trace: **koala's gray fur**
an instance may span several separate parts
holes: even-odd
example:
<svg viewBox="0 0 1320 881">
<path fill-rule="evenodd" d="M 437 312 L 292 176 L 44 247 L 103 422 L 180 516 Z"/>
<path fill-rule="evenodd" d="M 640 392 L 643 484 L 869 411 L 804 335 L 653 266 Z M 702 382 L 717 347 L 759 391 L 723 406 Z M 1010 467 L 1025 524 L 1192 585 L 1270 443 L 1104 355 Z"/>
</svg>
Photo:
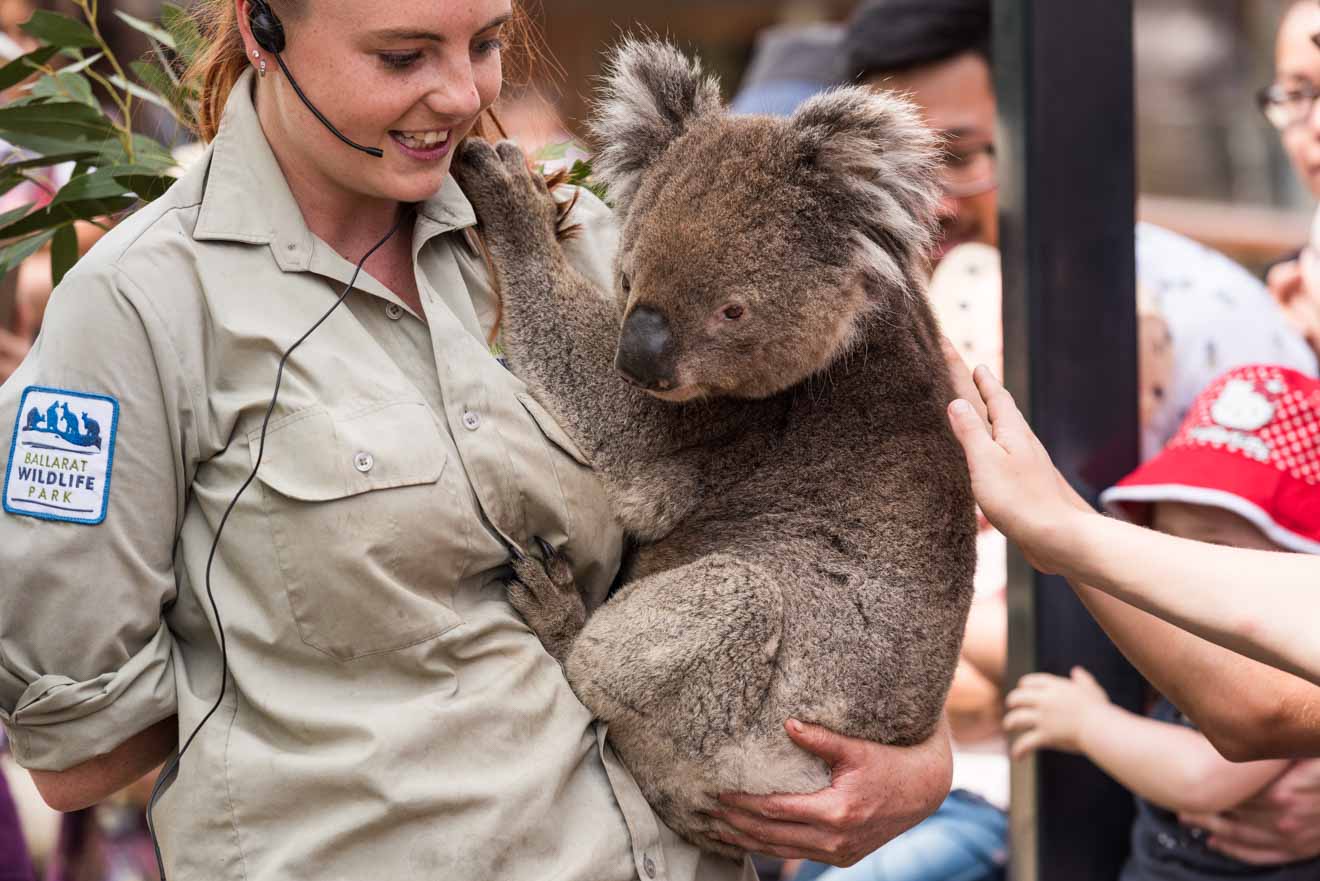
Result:
<svg viewBox="0 0 1320 881">
<path fill-rule="evenodd" d="M 945 406 L 952 396 L 923 284 L 936 207 L 935 140 L 906 101 L 848 87 L 817 96 L 789 119 L 725 114 L 716 84 L 672 47 L 629 40 L 618 50 L 595 126 L 603 150 L 596 163 L 622 222 L 613 301 L 570 268 L 555 237 L 555 204 L 516 146 L 469 142 L 455 158 L 454 173 L 475 207 L 504 301 L 504 341 L 515 370 L 591 459 L 625 528 L 641 543 L 617 594 L 588 617 L 561 559 L 519 560 L 509 598 L 564 666 L 578 697 L 609 724 L 609 738 L 664 821 L 708 850 L 736 853 L 706 837 L 714 792 L 810 792 L 830 785 L 829 768 L 788 740 L 782 725 L 789 716 L 872 741 L 907 745 L 927 739 L 938 720 L 956 662 L 971 592 L 975 523 L 966 465 L 946 423 Z M 675 341 L 669 402 L 625 384 L 613 367 L 621 325 L 640 305 L 663 314 Z M 743 318 L 727 321 L 726 303 L 742 306 Z"/>
</svg>

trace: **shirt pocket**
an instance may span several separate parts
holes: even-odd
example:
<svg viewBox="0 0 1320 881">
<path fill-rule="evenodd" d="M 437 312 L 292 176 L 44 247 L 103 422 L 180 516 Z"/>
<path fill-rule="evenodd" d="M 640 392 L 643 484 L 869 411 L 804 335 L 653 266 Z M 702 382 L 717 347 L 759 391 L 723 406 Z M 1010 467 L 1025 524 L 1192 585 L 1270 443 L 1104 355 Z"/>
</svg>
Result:
<svg viewBox="0 0 1320 881">
<path fill-rule="evenodd" d="M 344 413 L 317 406 L 292 414 L 268 429 L 258 478 L 285 589 L 302 641 L 342 661 L 404 648 L 437 637 L 463 622 L 453 608 L 454 589 L 467 561 L 469 539 L 462 507 L 446 473 L 449 457 L 440 426 L 424 402 L 408 401 L 374 404 Z M 260 431 L 248 435 L 251 458 L 257 460 Z"/>
<path fill-rule="evenodd" d="M 518 393 L 517 398 L 532 417 L 541 431 L 552 444 L 568 455 L 580 465 L 590 468 L 591 463 L 578 447 L 550 414 L 528 393 Z"/>
<path fill-rule="evenodd" d="M 518 393 L 517 398 L 538 428 L 550 449 L 555 479 L 565 503 L 567 540 L 565 548 L 574 564 L 579 586 L 585 591 L 589 609 L 603 602 L 619 565 L 623 544 L 622 530 L 612 512 L 603 486 L 589 459 L 546 409 L 527 393 Z"/>
</svg>

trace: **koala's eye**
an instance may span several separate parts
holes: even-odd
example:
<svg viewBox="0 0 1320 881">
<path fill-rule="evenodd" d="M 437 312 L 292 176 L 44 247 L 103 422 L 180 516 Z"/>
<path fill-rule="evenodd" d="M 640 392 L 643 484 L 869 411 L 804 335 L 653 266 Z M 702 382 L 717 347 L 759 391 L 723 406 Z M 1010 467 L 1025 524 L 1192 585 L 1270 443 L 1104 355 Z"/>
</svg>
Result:
<svg viewBox="0 0 1320 881">
<path fill-rule="evenodd" d="M 732 321 L 736 321 L 742 318 L 744 314 L 744 307 L 737 304 L 732 304 L 722 309 L 722 316 L 727 320 Z"/>
<path fill-rule="evenodd" d="M 622 291 L 625 293 L 630 293 L 631 289 L 631 285 L 629 275 L 626 273 L 622 273 L 620 282 Z"/>
</svg>

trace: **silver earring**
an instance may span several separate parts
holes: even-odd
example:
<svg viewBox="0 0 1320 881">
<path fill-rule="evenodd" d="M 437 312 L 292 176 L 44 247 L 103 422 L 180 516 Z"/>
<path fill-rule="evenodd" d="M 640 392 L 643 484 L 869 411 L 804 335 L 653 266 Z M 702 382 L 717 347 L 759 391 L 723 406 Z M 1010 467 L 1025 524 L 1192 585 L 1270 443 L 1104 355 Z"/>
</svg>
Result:
<svg viewBox="0 0 1320 881">
<path fill-rule="evenodd" d="M 267 70 L 267 62 L 263 57 L 260 61 L 258 72 L 259 76 L 263 78 L 265 77 Z"/>
</svg>

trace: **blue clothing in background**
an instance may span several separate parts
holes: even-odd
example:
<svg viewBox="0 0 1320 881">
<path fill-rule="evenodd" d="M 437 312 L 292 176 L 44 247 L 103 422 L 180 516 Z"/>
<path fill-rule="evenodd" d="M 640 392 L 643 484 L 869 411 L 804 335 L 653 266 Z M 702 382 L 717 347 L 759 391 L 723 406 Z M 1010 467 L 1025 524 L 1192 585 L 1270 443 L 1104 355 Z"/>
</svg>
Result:
<svg viewBox="0 0 1320 881">
<path fill-rule="evenodd" d="M 851 867 L 837 868 L 805 862 L 794 881 L 955 881 L 1002 881 L 1007 858 L 1008 817 L 1006 813 L 969 792 L 955 789 L 932 816 Z"/>
</svg>

